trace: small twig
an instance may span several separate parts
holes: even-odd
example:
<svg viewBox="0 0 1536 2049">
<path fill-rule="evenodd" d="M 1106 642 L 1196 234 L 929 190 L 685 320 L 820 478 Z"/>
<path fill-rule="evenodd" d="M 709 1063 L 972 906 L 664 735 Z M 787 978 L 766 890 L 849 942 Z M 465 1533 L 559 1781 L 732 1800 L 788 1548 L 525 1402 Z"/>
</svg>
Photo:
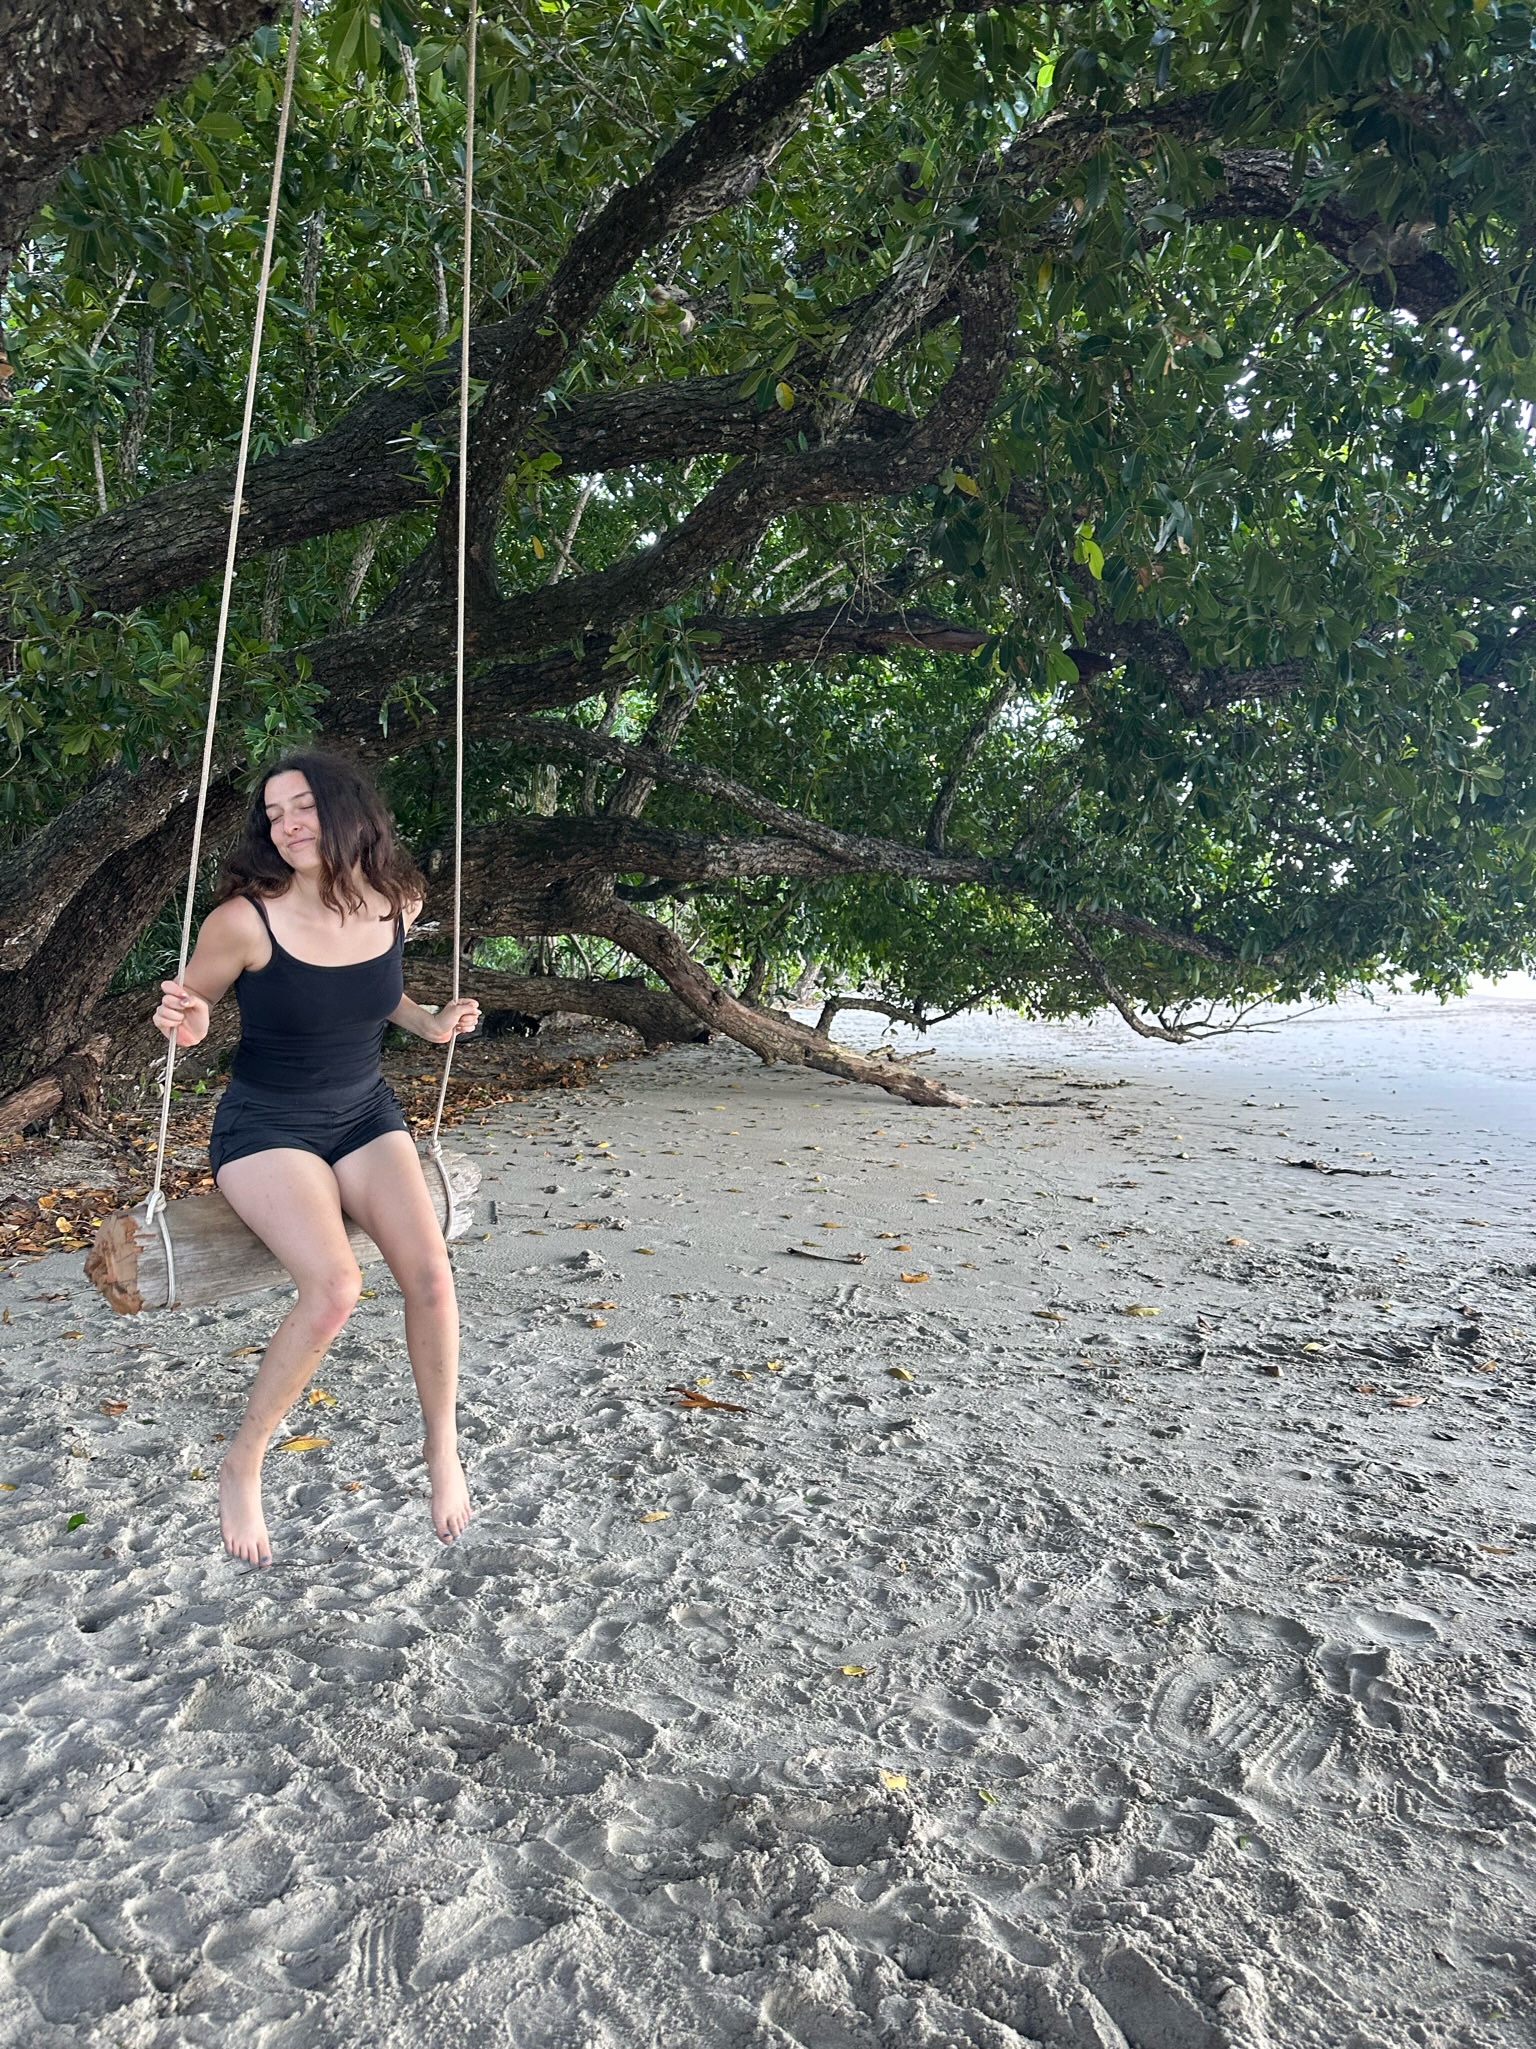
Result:
<svg viewBox="0 0 1536 2049">
<path fill-rule="evenodd" d="M 594 474 L 583 480 L 565 533 L 558 547 L 555 561 L 546 580 L 548 586 L 558 583 L 571 563 L 572 553 L 584 513 L 598 486 L 599 478 Z"/>
<path fill-rule="evenodd" d="M 1392 1178 L 1392 1169 L 1364 1169 L 1330 1163 L 1322 1160 L 1309 1158 L 1287 1158 L 1278 1163 L 1291 1167 L 1311 1170 L 1327 1175 L 1349 1175 L 1364 1178 Z"/>
</svg>

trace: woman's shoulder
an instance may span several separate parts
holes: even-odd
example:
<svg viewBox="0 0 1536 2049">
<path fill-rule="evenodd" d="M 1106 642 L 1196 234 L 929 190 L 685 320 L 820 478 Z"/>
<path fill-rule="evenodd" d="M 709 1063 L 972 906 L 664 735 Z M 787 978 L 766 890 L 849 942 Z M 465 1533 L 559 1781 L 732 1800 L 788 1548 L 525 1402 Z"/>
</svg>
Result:
<svg viewBox="0 0 1536 2049">
<path fill-rule="evenodd" d="M 251 897 L 237 893 L 217 905 L 206 915 L 200 936 L 212 940 L 223 948 L 237 948 L 244 954 L 259 957 L 265 954 L 269 945 L 267 924 Z"/>
</svg>

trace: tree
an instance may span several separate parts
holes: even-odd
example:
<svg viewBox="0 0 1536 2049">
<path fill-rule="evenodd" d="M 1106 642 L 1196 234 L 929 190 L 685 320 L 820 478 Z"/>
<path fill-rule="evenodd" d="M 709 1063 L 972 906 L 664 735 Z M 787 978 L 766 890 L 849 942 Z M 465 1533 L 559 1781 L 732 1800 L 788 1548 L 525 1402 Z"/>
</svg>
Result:
<svg viewBox="0 0 1536 2049">
<path fill-rule="evenodd" d="M 932 1085 L 848 1053 L 764 1000 L 799 976 L 914 1012 L 994 1000 L 1057 1013 L 1112 1003 L 1137 1031 L 1187 1037 L 1212 1004 L 1315 994 L 1394 974 L 1434 989 L 1527 958 L 1532 883 L 1531 566 L 1532 55 L 1526 9 L 1438 0 L 1400 4 L 952 8 L 931 0 L 697 8 L 503 3 L 485 21 L 470 501 L 471 825 L 466 922 L 477 938 L 595 936 L 635 959 L 705 1021 L 758 1050 L 933 1098 Z M 10 772 L 0 784 L 0 1090 L 35 1081 L 100 1030 L 99 1003 L 176 888 L 206 664 L 281 38 L 270 28 L 65 174 L 10 285 L 18 373 L 5 414 Z M 454 547 L 450 299 L 463 71 L 457 18 L 438 0 L 370 9 L 335 0 L 306 25 L 259 450 L 247 485 L 230 710 L 209 817 L 228 832 L 252 758 L 302 732 L 367 755 L 426 848 L 443 832 Z"/>
</svg>

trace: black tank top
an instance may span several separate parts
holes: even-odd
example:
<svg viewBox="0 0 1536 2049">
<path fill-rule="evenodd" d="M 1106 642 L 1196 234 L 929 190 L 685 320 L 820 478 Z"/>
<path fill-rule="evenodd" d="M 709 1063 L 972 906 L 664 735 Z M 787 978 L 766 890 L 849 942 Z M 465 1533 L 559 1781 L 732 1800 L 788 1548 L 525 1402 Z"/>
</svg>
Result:
<svg viewBox="0 0 1536 2049">
<path fill-rule="evenodd" d="M 243 1029 L 231 1070 L 232 1079 L 261 1092 L 342 1100 L 361 1094 L 377 1082 L 385 1025 L 403 997 L 403 919 L 397 919 L 394 943 L 384 954 L 355 964 L 325 967 L 296 959 L 277 941 L 260 897 L 250 897 L 269 932 L 272 958 L 261 970 L 245 970 L 234 983 Z"/>
</svg>

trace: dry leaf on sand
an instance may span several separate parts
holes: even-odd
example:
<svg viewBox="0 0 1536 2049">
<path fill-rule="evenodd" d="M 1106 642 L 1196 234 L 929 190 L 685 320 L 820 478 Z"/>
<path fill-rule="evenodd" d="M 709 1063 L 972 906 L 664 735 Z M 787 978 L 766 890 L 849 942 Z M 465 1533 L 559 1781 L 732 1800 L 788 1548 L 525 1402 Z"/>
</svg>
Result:
<svg viewBox="0 0 1536 2049">
<path fill-rule="evenodd" d="M 276 1449 L 283 1451 L 301 1452 L 313 1450 L 325 1447 L 330 1443 L 330 1439 L 322 1436 L 301 1434 L 292 1436 L 280 1442 Z"/>
<path fill-rule="evenodd" d="M 675 1407 L 690 1410 L 710 1410 L 741 1414 L 750 1413 L 745 1406 L 707 1396 L 697 1389 L 677 1384 L 668 1387 L 666 1391 L 678 1397 Z"/>
</svg>

